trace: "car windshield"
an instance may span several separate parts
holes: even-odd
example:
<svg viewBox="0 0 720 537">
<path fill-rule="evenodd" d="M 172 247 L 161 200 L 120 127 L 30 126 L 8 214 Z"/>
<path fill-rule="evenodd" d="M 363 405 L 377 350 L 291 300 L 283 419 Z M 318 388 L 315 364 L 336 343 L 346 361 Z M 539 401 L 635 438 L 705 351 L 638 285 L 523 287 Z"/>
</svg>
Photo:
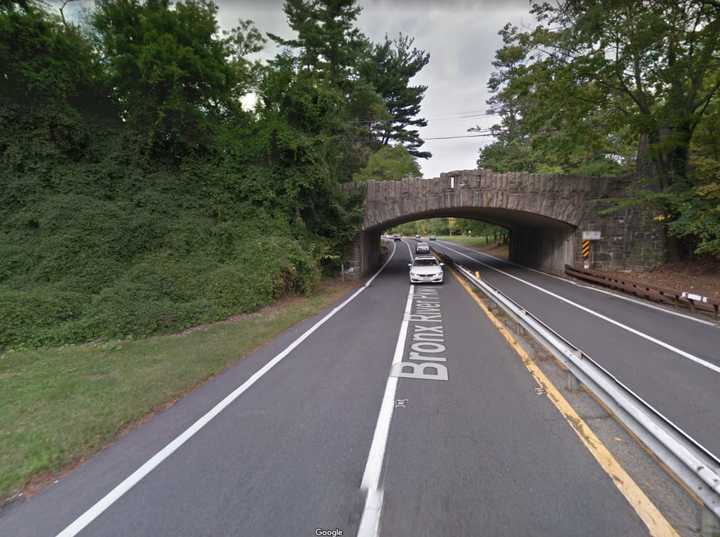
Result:
<svg viewBox="0 0 720 537">
<path fill-rule="evenodd" d="M 437 265 L 437 260 L 433 259 L 416 259 L 414 263 L 415 266 L 432 266 Z"/>
</svg>

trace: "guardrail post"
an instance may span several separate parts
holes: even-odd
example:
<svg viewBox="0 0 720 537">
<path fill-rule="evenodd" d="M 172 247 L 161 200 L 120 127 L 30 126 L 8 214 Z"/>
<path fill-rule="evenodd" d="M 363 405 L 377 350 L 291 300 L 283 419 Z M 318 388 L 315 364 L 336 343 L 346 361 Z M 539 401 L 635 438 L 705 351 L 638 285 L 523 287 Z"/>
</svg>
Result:
<svg viewBox="0 0 720 537">
<path fill-rule="evenodd" d="M 577 392 L 580 388 L 580 382 L 576 376 L 567 368 L 566 375 L 566 387 L 567 391 L 572 392 Z M 579 360 L 582 358 L 582 354 L 580 350 L 572 351 L 571 352 L 576 359 Z"/>
<path fill-rule="evenodd" d="M 720 520 L 712 511 L 703 505 L 700 507 L 699 518 L 699 534 L 703 537 L 720 537 Z"/>
<path fill-rule="evenodd" d="M 569 370 L 567 370 L 566 390 L 570 392 L 577 392 L 580 388 L 580 383 L 575 375 Z"/>
</svg>

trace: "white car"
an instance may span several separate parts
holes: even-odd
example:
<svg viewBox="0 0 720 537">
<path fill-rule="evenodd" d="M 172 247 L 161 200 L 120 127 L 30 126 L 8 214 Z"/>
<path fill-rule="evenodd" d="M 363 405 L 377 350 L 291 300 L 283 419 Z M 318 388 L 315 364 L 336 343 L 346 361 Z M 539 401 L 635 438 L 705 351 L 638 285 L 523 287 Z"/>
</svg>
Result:
<svg viewBox="0 0 720 537">
<path fill-rule="evenodd" d="M 422 255 L 415 258 L 413 263 L 409 263 L 410 273 L 410 283 L 443 283 L 444 273 L 443 268 L 444 264 L 439 262 L 436 258 L 430 255 Z"/>
<path fill-rule="evenodd" d="M 428 244 L 424 242 L 419 242 L 416 246 L 416 254 L 430 254 L 430 248 Z"/>
</svg>

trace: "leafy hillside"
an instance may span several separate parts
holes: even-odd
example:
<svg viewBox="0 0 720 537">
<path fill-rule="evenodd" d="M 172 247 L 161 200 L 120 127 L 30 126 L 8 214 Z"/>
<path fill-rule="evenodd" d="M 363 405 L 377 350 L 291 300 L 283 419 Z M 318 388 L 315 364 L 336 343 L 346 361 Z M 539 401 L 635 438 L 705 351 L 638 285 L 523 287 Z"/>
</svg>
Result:
<svg viewBox="0 0 720 537">
<path fill-rule="evenodd" d="M 125 162 L 109 144 L 124 145 L 117 130 L 105 129 L 97 144 L 90 138 L 88 151 L 97 155 L 77 163 L 63 157 L 23 160 L 14 164 L 26 173 L 3 175 L 0 257 L 0 309 L 3 313 L 0 329 L 0 340 L 5 344 L 44 344 L 153 333 L 256 309 L 286 292 L 307 292 L 319 277 L 318 262 L 322 240 L 305 229 L 294 229 L 282 211 L 271 212 L 244 207 L 242 201 L 216 201 L 215 195 L 226 190 L 220 167 L 208 162 L 180 169 L 146 169 Z M 20 136 L 4 140 L 10 151 L 31 141 Z M 239 173 L 231 181 L 241 183 L 254 180 Z"/>
<path fill-rule="evenodd" d="M 396 122 L 390 102 L 397 104 L 399 92 L 428 60 L 407 37 L 375 46 L 354 27 L 359 10 L 353 0 L 312 4 L 287 1 L 285 10 L 299 40 L 283 41 L 283 52 L 264 66 L 249 59 L 263 46 L 264 38 L 251 22 L 242 20 L 232 32 L 219 32 L 216 5 L 202 1 L 101 1 L 83 22 L 75 23 L 38 3 L 9 1 L 0 4 L 0 348 L 57 344 L 173 331 L 190 325 L 257 309 L 283 294 L 310 292 L 322 273 L 335 271 L 359 223 L 358 199 L 348 199 L 338 186 L 364 168 L 369 157 L 392 141 L 414 151 L 423 143 L 416 135 L 406 136 L 397 127 L 422 120 L 404 115 Z M 254 112 L 243 111 L 239 98 L 251 91 L 259 98 Z M 424 88 L 404 96 L 419 105 Z M 318 53 L 318 48 L 343 52 L 334 57 Z M 369 69 L 380 53 L 386 62 Z"/>
</svg>

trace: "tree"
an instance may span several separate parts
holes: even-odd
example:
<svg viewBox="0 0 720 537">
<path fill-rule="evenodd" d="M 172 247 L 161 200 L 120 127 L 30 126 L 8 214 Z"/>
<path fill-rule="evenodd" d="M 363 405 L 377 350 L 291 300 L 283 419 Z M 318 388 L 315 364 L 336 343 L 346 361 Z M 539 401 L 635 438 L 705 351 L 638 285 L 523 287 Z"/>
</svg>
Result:
<svg viewBox="0 0 720 537">
<path fill-rule="evenodd" d="M 280 54 L 271 61 L 261 88 L 264 112 L 272 111 L 278 117 L 284 117 L 292 125 L 317 138 L 317 143 L 323 147 L 325 161 L 334 177 L 341 182 L 351 181 L 353 174 L 362 168 L 377 144 L 370 126 L 386 113 L 383 101 L 370 83 L 358 76 L 358 64 L 367 45 L 367 39 L 356 27 L 356 19 L 360 11 L 354 0 L 287 0 L 284 7 L 290 27 L 297 32 L 297 39 L 286 39 L 270 34 L 270 38 L 284 47 Z"/>
<path fill-rule="evenodd" d="M 356 20 L 362 9 L 356 5 L 356 0 L 285 0 L 284 9 L 289 25 L 298 35 L 296 39 L 285 39 L 273 34 L 268 34 L 271 39 L 282 46 L 299 51 L 300 68 L 312 70 L 331 81 L 334 85 L 343 86 L 352 78 L 355 73 L 358 58 L 366 41 L 356 26 Z"/>
<path fill-rule="evenodd" d="M 407 177 L 418 177 L 421 175 L 419 167 L 414 157 L 402 146 L 384 146 L 370 156 L 367 166 L 353 176 L 353 181 L 384 180 L 398 180 Z"/>
<path fill-rule="evenodd" d="M 386 39 L 383 45 L 375 45 L 355 26 L 361 9 L 355 0 L 287 0 L 284 5 L 289 25 L 297 34 L 297 38 L 287 39 L 271 34 L 270 38 L 285 48 L 271 64 L 271 73 L 279 69 L 283 72 L 284 84 L 277 84 L 277 77 L 272 83 L 276 93 L 290 97 L 293 86 L 300 85 L 305 89 L 295 97 L 303 103 L 300 114 L 282 100 L 264 98 L 265 103 L 273 102 L 276 109 L 285 108 L 290 119 L 297 124 L 311 122 L 317 125 L 334 153 L 329 162 L 338 178 L 345 182 L 366 165 L 371 154 L 383 145 L 402 144 L 415 156 L 426 158 L 431 155 L 418 149 L 423 143 L 414 127 L 427 125 L 426 120 L 417 118 L 425 87 L 410 85 L 410 79 L 428 63 L 429 55 L 413 47 L 413 39 L 402 35 L 394 41 Z"/>
<path fill-rule="evenodd" d="M 386 37 L 383 43 L 370 46 L 367 57 L 361 66 L 361 73 L 364 79 L 369 81 L 382 97 L 389 115 L 387 120 L 379 122 L 374 128 L 382 145 L 392 143 L 401 144 L 416 158 L 431 158 L 431 153 L 418 150 L 424 143 L 419 134 L 417 127 L 427 126 L 427 119 L 417 117 L 421 110 L 421 104 L 428 86 L 420 85 L 411 85 L 411 80 L 428 64 L 430 57 L 428 53 L 414 47 L 414 38 L 401 34 L 394 41 Z"/>
<path fill-rule="evenodd" d="M 100 63 L 91 44 L 76 25 L 61 25 L 58 19 L 33 3 L 12 1 L 0 4 L 0 100 L 13 102 L 27 109 L 45 109 L 52 104 L 55 111 L 72 106 L 91 107 L 93 103 L 97 105 L 106 101 L 103 97 L 103 75 Z"/>
<path fill-rule="evenodd" d="M 661 214 L 668 230 L 671 255 L 677 257 L 691 251 L 719 254 L 715 185 L 720 169 L 715 132 L 720 88 L 720 3 L 700 0 L 626 0 L 565 0 L 554 3 L 533 3 L 531 11 L 539 22 L 531 31 L 520 31 L 508 25 L 502 30 L 503 46 L 496 54 L 496 70 L 488 85 L 494 95 L 488 103 L 501 117 L 501 123 L 492 130 L 499 140 L 481 150 L 478 165 L 497 169 L 601 174 L 634 171 L 644 180 L 631 199 L 622 203 L 648 206 Z"/>
<path fill-rule="evenodd" d="M 687 181 L 690 144 L 694 131 L 720 89 L 718 70 L 720 47 L 720 9 L 714 4 L 700 0 L 631 0 L 620 2 L 609 0 L 565 0 L 556 4 L 534 3 L 531 11 L 540 22 L 532 32 L 514 32 L 509 41 L 527 52 L 527 65 L 540 66 L 561 83 L 568 81 L 575 87 L 589 88 L 578 95 L 591 109 L 599 111 L 611 123 L 622 118 L 647 150 L 647 159 L 652 164 L 645 171 L 653 176 L 660 188 Z M 553 102 L 569 113 L 568 107 L 576 107 L 576 100 L 557 93 Z"/>
<path fill-rule="evenodd" d="M 500 116 L 502 122 L 490 129 L 498 141 L 481 149 L 478 165 L 500 171 L 552 172 L 599 174 L 618 173 L 628 161 L 633 148 L 628 145 L 627 128 L 623 127 L 622 118 L 613 115 L 613 103 L 603 100 L 604 95 L 597 86 L 575 77 L 572 70 L 548 57 L 538 57 L 529 34 L 518 32 L 517 28 L 506 25 L 500 33 L 505 45 L 497 51 L 493 65 L 496 69 L 487 85 L 493 96 L 488 101 L 492 111 Z"/>
<path fill-rule="evenodd" d="M 91 21 L 98 32 L 106 66 L 124 118 L 135 131 L 143 134 L 149 147 L 155 154 L 177 159 L 187 152 L 200 151 L 208 148 L 212 125 L 224 116 L 239 113 L 239 98 L 251 88 L 253 66 L 243 57 L 262 48 L 262 37 L 250 22 L 244 21 L 228 35 L 220 36 L 216 18 L 217 6 L 209 0 L 186 0 L 170 4 L 170 0 L 99 0 Z"/>
</svg>

